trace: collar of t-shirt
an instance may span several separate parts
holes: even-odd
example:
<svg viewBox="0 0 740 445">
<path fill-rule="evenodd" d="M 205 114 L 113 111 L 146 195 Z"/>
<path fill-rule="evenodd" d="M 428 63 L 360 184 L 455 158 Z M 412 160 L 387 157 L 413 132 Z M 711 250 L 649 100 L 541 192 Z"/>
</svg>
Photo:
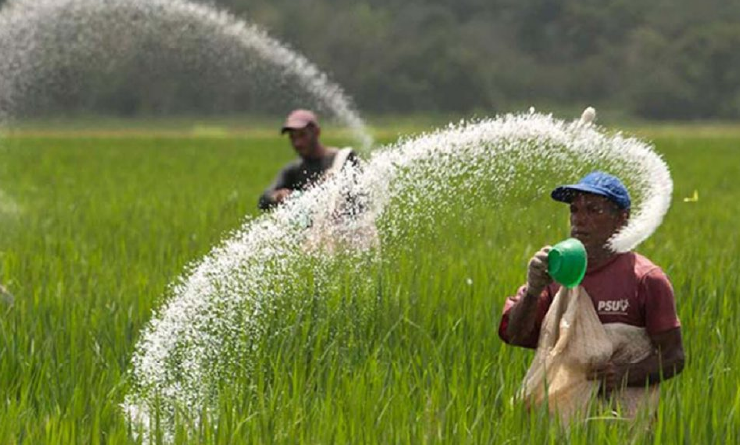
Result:
<svg viewBox="0 0 740 445">
<path fill-rule="evenodd" d="M 602 270 L 621 258 L 628 253 L 620 253 L 614 255 L 605 261 L 605 262 L 594 267 L 587 266 L 586 275 L 590 275 L 598 272 Z"/>
</svg>

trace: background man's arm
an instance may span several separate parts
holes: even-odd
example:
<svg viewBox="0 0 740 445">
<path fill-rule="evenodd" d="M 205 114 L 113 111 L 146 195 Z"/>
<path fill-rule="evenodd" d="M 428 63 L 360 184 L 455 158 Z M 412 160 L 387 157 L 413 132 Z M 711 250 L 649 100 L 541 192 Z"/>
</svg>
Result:
<svg viewBox="0 0 740 445">
<path fill-rule="evenodd" d="M 291 193 L 293 184 L 292 177 L 292 163 L 282 169 L 269 187 L 262 194 L 259 199 L 258 205 L 261 210 L 268 210 L 275 207 L 280 203 Z"/>
</svg>

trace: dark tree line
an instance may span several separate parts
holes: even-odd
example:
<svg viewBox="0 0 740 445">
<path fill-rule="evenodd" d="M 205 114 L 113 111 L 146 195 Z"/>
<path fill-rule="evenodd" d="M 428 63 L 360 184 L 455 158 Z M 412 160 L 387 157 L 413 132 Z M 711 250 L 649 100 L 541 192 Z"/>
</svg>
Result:
<svg viewBox="0 0 740 445">
<path fill-rule="evenodd" d="M 532 104 L 557 104 L 561 105 L 604 104 L 636 116 L 655 119 L 739 118 L 740 110 L 740 2 L 723 0 L 482 0 L 379 0 L 350 2 L 337 0 L 201 0 L 259 25 L 313 61 L 346 90 L 363 112 L 443 112 L 504 111 Z M 167 112 L 189 111 L 188 104 L 204 102 L 202 93 L 185 85 L 175 88 L 177 99 L 136 92 L 136 86 L 123 80 L 115 82 L 128 114 L 163 109 L 148 102 L 157 100 L 168 102 Z M 106 111 L 122 112 L 115 101 L 101 101 Z M 223 111 L 241 111 L 237 102 L 229 102 Z"/>
</svg>

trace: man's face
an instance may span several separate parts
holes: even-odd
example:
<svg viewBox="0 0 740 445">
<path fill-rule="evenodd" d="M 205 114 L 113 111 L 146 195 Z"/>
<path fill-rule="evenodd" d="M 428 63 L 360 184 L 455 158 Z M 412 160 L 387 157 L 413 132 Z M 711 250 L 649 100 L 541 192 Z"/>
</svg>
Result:
<svg viewBox="0 0 740 445">
<path fill-rule="evenodd" d="M 303 158 L 311 157 L 318 146 L 318 141 L 319 129 L 314 126 L 310 125 L 301 129 L 292 129 L 288 131 L 291 143 L 296 152 Z"/>
<path fill-rule="evenodd" d="M 577 193 L 570 205 L 570 216 L 571 236 L 581 241 L 589 253 L 596 252 L 603 248 L 608 240 L 620 229 L 625 225 L 629 217 L 629 211 L 619 209 L 613 202 L 602 196 L 586 193 Z"/>
</svg>

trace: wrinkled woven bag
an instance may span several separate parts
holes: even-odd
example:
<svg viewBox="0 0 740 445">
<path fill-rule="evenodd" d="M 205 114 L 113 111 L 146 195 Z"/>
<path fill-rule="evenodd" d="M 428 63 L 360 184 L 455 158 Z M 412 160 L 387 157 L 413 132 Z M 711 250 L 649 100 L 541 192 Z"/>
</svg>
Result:
<svg viewBox="0 0 740 445">
<path fill-rule="evenodd" d="M 544 319 L 535 356 L 522 385 L 519 396 L 528 407 L 537 407 L 546 402 L 551 414 L 559 416 L 562 423 L 566 425 L 576 418 L 587 414 L 591 401 L 605 404 L 605 400 L 595 398 L 600 382 L 587 380 L 587 375 L 592 365 L 603 363 L 610 359 L 615 363 L 633 363 L 644 360 L 654 349 L 645 329 L 620 323 L 602 324 L 599 320 L 590 297 L 582 286 L 572 289 L 562 287 L 555 297 Z M 621 417 L 634 418 L 641 412 L 651 415 L 657 407 L 659 395 L 658 384 L 647 388 L 631 387 L 613 392 L 609 403 Z"/>
</svg>

